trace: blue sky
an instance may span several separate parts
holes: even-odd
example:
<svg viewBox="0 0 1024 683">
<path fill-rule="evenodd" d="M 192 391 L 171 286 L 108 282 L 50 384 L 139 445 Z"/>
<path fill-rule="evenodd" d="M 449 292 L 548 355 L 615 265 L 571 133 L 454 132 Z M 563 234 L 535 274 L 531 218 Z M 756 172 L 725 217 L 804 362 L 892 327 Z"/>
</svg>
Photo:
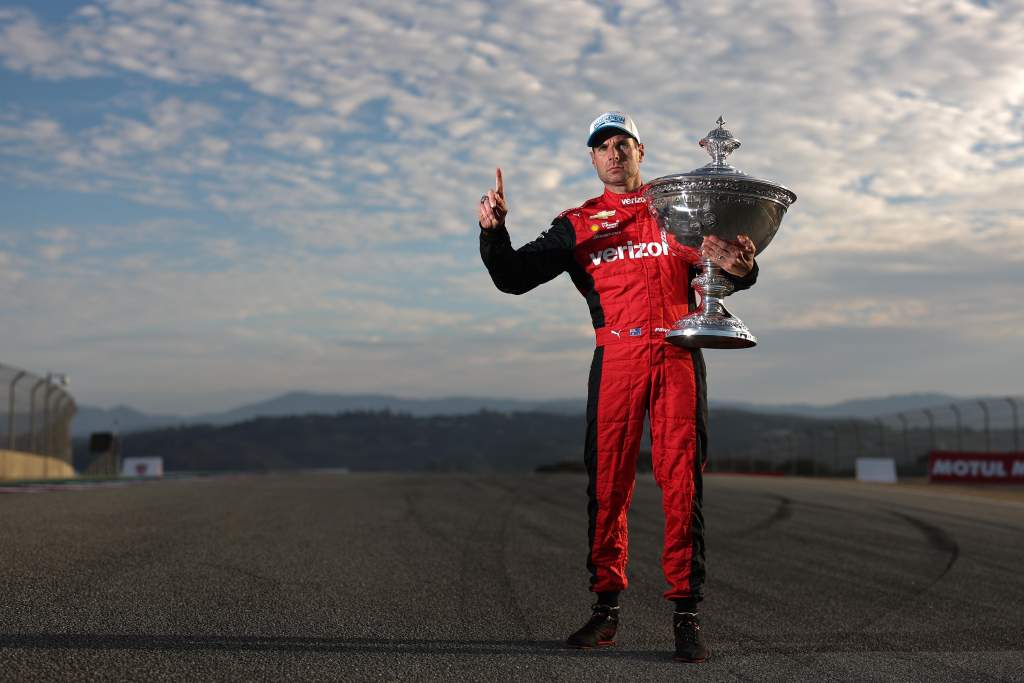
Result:
<svg viewBox="0 0 1024 683">
<path fill-rule="evenodd" d="M 534 238 L 558 212 L 600 192 L 583 146 L 588 122 L 605 109 L 624 109 L 635 116 L 647 149 L 644 177 L 687 171 L 705 162 L 696 142 L 721 114 L 744 145 L 732 158 L 740 169 L 790 186 L 800 196 L 761 262 L 761 282 L 730 304 L 762 340 L 756 350 L 708 352 L 712 399 L 828 402 L 868 395 L 937 390 L 961 395 L 1021 392 L 1024 322 L 1021 304 L 1024 243 L 1024 10 L 1019 3 L 922 2 L 750 2 L 354 3 L 331 1 L 109 0 L 0 4 L 0 270 L 2 364 L 70 374 L 78 402 L 187 413 L 229 407 L 295 389 L 430 396 L 457 394 L 526 397 L 582 396 L 593 341 L 586 308 L 565 277 L 520 298 L 495 292 L 476 255 L 475 202 L 501 164 L 511 205 L 510 231 L 516 244 Z"/>
</svg>

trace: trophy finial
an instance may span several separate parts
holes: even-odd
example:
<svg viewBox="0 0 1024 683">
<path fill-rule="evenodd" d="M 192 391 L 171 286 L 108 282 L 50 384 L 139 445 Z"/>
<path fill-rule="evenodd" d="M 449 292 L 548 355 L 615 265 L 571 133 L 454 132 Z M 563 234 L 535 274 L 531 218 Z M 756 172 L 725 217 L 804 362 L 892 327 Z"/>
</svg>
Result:
<svg viewBox="0 0 1024 683">
<path fill-rule="evenodd" d="M 727 167 L 726 157 L 741 145 L 740 141 L 732 135 L 729 130 L 724 128 L 724 118 L 720 115 L 717 120 L 718 128 L 712 129 L 698 144 L 708 152 L 712 159 L 711 165 L 718 167 Z"/>
</svg>

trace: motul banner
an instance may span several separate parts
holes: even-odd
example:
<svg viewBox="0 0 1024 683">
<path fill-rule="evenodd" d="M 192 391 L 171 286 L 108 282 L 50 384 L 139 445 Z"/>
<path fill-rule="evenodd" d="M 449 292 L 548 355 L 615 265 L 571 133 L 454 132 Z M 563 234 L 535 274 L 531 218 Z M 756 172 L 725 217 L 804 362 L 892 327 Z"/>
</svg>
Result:
<svg viewBox="0 0 1024 683">
<path fill-rule="evenodd" d="M 963 482 L 1024 483 L 1024 453 L 1007 453 L 999 454 L 932 451 L 930 455 L 929 466 L 929 481 Z"/>
</svg>

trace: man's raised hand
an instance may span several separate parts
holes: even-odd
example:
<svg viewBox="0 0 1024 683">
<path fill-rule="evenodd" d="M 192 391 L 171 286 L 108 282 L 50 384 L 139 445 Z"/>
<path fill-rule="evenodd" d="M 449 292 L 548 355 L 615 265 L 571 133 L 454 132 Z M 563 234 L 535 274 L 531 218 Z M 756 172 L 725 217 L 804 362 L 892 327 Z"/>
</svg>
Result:
<svg viewBox="0 0 1024 683">
<path fill-rule="evenodd" d="M 504 195 L 503 179 L 501 169 L 497 167 L 495 187 L 481 197 L 478 208 L 479 224 L 484 229 L 491 229 L 503 225 L 508 211 L 507 205 Z"/>
</svg>

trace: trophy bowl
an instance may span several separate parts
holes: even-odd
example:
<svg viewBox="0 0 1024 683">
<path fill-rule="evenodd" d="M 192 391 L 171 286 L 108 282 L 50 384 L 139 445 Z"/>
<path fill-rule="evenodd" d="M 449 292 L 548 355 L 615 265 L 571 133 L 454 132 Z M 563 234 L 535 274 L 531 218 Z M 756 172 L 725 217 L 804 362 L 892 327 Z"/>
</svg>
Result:
<svg viewBox="0 0 1024 683">
<path fill-rule="evenodd" d="M 726 163 L 726 157 L 740 146 L 740 142 L 725 128 L 723 119 L 719 116 L 717 128 L 709 132 L 699 143 L 713 159 L 708 164 L 688 173 L 664 176 L 649 182 L 644 190 L 648 209 L 660 227 L 682 245 L 699 253 L 704 237 L 712 235 L 732 242 L 741 234 L 750 237 L 759 255 L 773 239 L 789 206 L 796 200 L 796 194 L 781 185 L 749 176 Z M 745 348 L 755 346 L 758 341 L 742 321 L 725 308 L 722 299 L 733 291 L 734 284 L 711 259 L 700 259 L 701 273 L 690 282 L 701 298 L 700 308 L 675 323 L 666 336 L 667 341 L 680 346 L 706 348 Z"/>
</svg>

